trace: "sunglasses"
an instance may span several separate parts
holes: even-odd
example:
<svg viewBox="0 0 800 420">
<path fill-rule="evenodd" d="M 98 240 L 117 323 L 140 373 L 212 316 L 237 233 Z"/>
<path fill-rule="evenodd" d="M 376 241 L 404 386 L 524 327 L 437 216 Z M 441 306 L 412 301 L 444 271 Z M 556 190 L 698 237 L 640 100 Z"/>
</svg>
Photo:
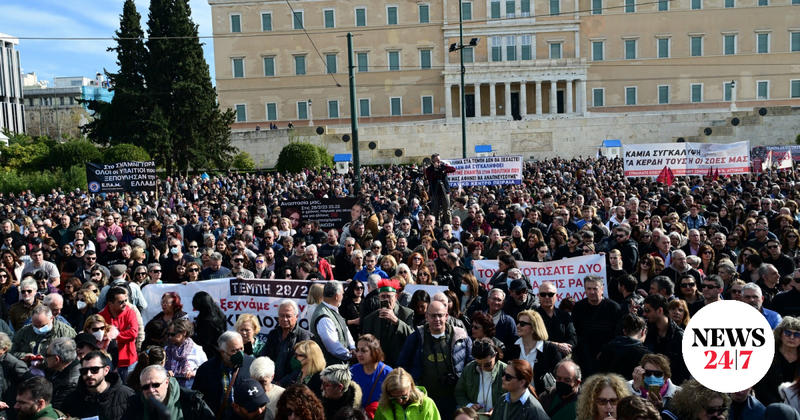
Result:
<svg viewBox="0 0 800 420">
<path fill-rule="evenodd" d="M 200 270 L 196 268 L 191 268 L 193 269 L 188 269 L 185 271 L 190 272 L 199 272 Z"/>
<path fill-rule="evenodd" d="M 147 391 L 151 389 L 156 389 L 160 387 L 163 383 L 153 383 L 149 384 L 142 384 L 141 386 L 141 390 L 143 391 Z"/>
<path fill-rule="evenodd" d="M 36 292 L 33 290 L 29 290 L 23 289 L 18 293 L 25 294 L 32 294 Z"/>
<path fill-rule="evenodd" d="M 161 273 L 161 270 L 150 270 L 151 273 Z"/>
<path fill-rule="evenodd" d="M 81 375 L 85 375 L 89 373 L 90 372 L 93 374 L 98 374 L 101 369 L 105 367 L 106 366 L 94 366 L 92 367 L 85 367 L 79 368 L 79 372 Z"/>
<path fill-rule="evenodd" d="M 261 259 L 259 259 L 255 261 L 257 262 L 255 263 L 265 263 L 265 260 Z"/>
<path fill-rule="evenodd" d="M 540 292 L 537 294 L 541 297 L 544 297 L 551 298 L 555 296 L 555 293 L 553 292 Z"/>
<path fill-rule="evenodd" d="M 101 330 L 103 330 L 106 328 L 104 327 L 98 327 L 96 328 L 91 328 L 89 329 L 93 332 L 97 332 Z"/>
<path fill-rule="evenodd" d="M 655 377 L 660 378 L 665 374 L 661 371 L 655 370 L 645 370 L 645 376 L 653 376 Z"/>
<path fill-rule="evenodd" d="M 502 376 L 503 380 L 510 381 L 515 379 L 519 379 L 516 377 L 504 372 L 504 373 Z"/>
<path fill-rule="evenodd" d="M 517 321 L 517 325 L 522 326 L 531 326 L 533 325 L 529 322 L 521 321 Z"/>
<path fill-rule="evenodd" d="M 680 287 L 681 286 L 683 288 L 687 288 L 694 287 L 695 285 L 695 283 L 693 282 L 689 283 L 681 283 Z"/>
<path fill-rule="evenodd" d="M 233 262 L 238 263 L 243 263 L 244 261 L 244 259 L 236 258 L 238 259 L 233 259 Z"/>
<path fill-rule="evenodd" d="M 783 331 L 783 335 L 788 338 L 800 338 L 800 331 L 794 331 L 786 329 Z"/>
</svg>

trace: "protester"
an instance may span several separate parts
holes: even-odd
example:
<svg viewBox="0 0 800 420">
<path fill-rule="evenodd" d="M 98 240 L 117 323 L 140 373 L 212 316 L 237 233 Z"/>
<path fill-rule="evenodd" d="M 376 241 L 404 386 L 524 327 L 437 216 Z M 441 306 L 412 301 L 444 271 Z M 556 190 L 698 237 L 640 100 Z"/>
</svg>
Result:
<svg viewBox="0 0 800 420">
<path fill-rule="evenodd" d="M 394 369 L 387 377 L 382 384 L 381 396 L 374 420 L 393 420 L 401 418 L 408 420 L 440 420 L 440 413 L 434 400 L 427 396 L 424 388 L 418 387 L 410 374 L 402 368 Z"/>
</svg>

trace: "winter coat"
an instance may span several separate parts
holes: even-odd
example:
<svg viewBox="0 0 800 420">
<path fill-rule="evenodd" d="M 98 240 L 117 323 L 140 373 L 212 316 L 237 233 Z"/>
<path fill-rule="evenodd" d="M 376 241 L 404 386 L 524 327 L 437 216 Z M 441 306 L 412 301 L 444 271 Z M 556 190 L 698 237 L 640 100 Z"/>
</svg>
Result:
<svg viewBox="0 0 800 420">
<path fill-rule="evenodd" d="M 111 370 L 106 376 L 105 381 L 110 385 L 103 393 L 90 393 L 82 380 L 78 382 L 77 388 L 67 397 L 64 404 L 63 411 L 73 417 L 84 418 L 98 416 L 100 420 L 116 420 L 122 418 L 128 407 L 129 398 L 136 394 L 133 390 L 122 383 L 118 374 Z"/>
<path fill-rule="evenodd" d="M 423 398 L 419 401 L 409 404 L 406 408 L 391 401 L 388 405 L 383 404 L 379 404 L 375 414 L 374 420 L 396 420 L 400 419 L 409 420 L 440 420 L 440 415 L 436 404 L 431 398 L 427 397 L 427 393 L 424 387 L 417 387 L 423 394 Z"/>
<path fill-rule="evenodd" d="M 350 407 L 357 409 L 361 407 L 362 395 L 362 391 L 360 387 L 357 383 L 351 381 L 347 389 L 343 393 L 342 397 L 338 399 L 329 399 L 323 396 L 321 400 L 323 406 L 326 419 L 334 419 L 337 412 L 343 408 Z"/>
<path fill-rule="evenodd" d="M 422 378 L 424 345 L 423 344 L 423 338 L 427 332 L 425 326 L 420 326 L 408 337 L 398 358 L 398 366 L 404 367 L 412 376 L 416 382 Z M 456 327 L 446 326 L 446 334 L 452 350 L 451 358 L 456 376 L 460 376 L 463 371 L 466 364 L 472 360 L 472 341 L 463 329 Z"/>
<path fill-rule="evenodd" d="M 47 375 L 47 379 L 51 382 L 53 389 L 51 404 L 58 410 L 63 410 L 67 400 L 67 396 L 76 389 L 80 375 L 79 370 L 81 366 L 80 361 L 76 359 L 67 366 L 63 370 Z"/>
</svg>

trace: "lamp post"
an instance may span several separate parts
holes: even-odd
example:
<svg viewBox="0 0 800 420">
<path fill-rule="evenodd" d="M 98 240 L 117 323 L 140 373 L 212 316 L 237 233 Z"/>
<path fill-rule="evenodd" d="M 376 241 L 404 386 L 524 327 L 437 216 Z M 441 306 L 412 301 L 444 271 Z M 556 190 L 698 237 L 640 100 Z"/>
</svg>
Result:
<svg viewBox="0 0 800 420">
<path fill-rule="evenodd" d="M 450 45 L 449 52 L 460 50 L 460 108 L 462 128 L 462 158 L 466 158 L 466 126 L 465 103 L 465 71 L 463 51 L 465 47 L 463 40 L 463 19 L 462 4 L 463 0 L 459 0 L 459 43 L 454 43 Z M 476 46 L 478 42 L 478 38 L 472 38 L 468 46 L 472 47 Z M 445 87 L 449 90 L 449 85 Z"/>
<path fill-rule="evenodd" d="M 309 125 L 313 127 L 313 121 L 312 104 L 312 100 L 310 99 L 307 100 L 308 105 L 308 109 Z"/>
</svg>

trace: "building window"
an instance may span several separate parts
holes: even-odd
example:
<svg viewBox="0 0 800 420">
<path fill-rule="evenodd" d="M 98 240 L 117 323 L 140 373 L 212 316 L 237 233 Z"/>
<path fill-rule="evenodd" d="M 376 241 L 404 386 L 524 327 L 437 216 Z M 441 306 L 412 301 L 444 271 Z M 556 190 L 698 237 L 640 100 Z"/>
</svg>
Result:
<svg viewBox="0 0 800 420">
<path fill-rule="evenodd" d="M 702 52 L 703 38 L 702 36 L 690 36 L 690 42 L 691 56 L 698 57 L 702 56 Z"/>
<path fill-rule="evenodd" d="M 635 87 L 626 87 L 625 90 L 625 104 L 628 105 L 636 105 L 637 101 L 637 88 Z"/>
<path fill-rule="evenodd" d="M 261 14 L 262 31 L 272 31 L 272 16 L 271 12 L 266 12 Z"/>
<path fill-rule="evenodd" d="M 330 74 L 334 74 L 337 73 L 337 56 L 334 52 L 329 54 L 325 54 L 326 69 L 326 73 Z"/>
<path fill-rule="evenodd" d="M 505 39 L 506 53 L 506 57 L 507 61 L 514 61 L 517 59 L 516 54 L 516 41 L 515 43 L 516 38 L 512 35 L 513 36 L 506 36 Z"/>
<path fill-rule="evenodd" d="M 768 6 L 769 4 L 769 0 L 758 0 L 758 6 Z"/>
<path fill-rule="evenodd" d="M 386 11 L 387 9 L 387 25 L 397 25 L 398 23 L 398 10 L 397 6 L 387 6 Z"/>
<path fill-rule="evenodd" d="M 401 116 L 402 114 L 402 102 L 400 97 L 391 97 L 390 100 L 390 112 L 391 116 Z"/>
<path fill-rule="evenodd" d="M 420 68 L 423 69 L 430 69 L 431 67 L 432 51 L 428 49 L 424 49 L 419 51 L 420 57 Z"/>
<path fill-rule="evenodd" d="M 791 80 L 790 83 L 790 97 L 793 98 L 800 98 L 800 80 Z"/>
<path fill-rule="evenodd" d="M 658 87 L 658 103 L 661 104 L 669 104 L 669 86 L 667 85 L 661 85 L 659 86 Z"/>
<path fill-rule="evenodd" d="M 398 51 L 389 51 L 388 54 L 389 70 L 392 71 L 399 71 L 400 69 L 400 52 Z"/>
<path fill-rule="evenodd" d="M 299 56 L 294 56 L 295 64 L 295 74 L 298 75 L 305 75 L 306 73 L 306 64 L 305 55 L 297 55 Z"/>
<path fill-rule="evenodd" d="M 658 10 L 661 11 L 668 11 L 669 9 L 669 0 L 658 0 Z"/>
<path fill-rule="evenodd" d="M 301 101 L 297 102 L 297 119 L 300 120 L 307 120 L 308 118 L 308 102 L 306 101 Z"/>
<path fill-rule="evenodd" d="M 293 16 L 293 29 L 297 30 L 305 28 L 304 27 L 304 20 L 303 11 L 294 11 Z"/>
<path fill-rule="evenodd" d="M 419 18 L 419 23 L 423 24 L 425 23 L 429 23 L 429 14 L 430 6 L 426 4 L 421 4 L 418 6 Z"/>
<path fill-rule="evenodd" d="M 464 63 L 473 63 L 474 61 L 474 48 L 472 47 L 466 47 L 462 49 L 464 59 Z"/>
<path fill-rule="evenodd" d="M 737 36 L 734 34 L 730 35 L 723 35 L 723 55 L 732 55 L 736 54 L 736 42 Z"/>
<path fill-rule="evenodd" d="M 529 17 L 530 15 L 531 9 L 530 4 L 530 0 L 520 0 L 520 15 L 523 17 Z"/>
<path fill-rule="evenodd" d="M 368 99 L 359 99 L 359 116 L 362 117 L 369 117 L 370 115 L 370 100 Z"/>
<path fill-rule="evenodd" d="M 624 41 L 625 55 L 625 59 L 637 59 L 637 40 L 633 39 L 629 39 Z"/>
<path fill-rule="evenodd" d="M 64 97 L 60 97 L 59 100 L 59 104 L 62 106 L 66 105 L 65 104 L 65 99 Z"/>
<path fill-rule="evenodd" d="M 702 0 L 691 0 L 691 9 L 694 10 L 698 10 L 702 9 Z"/>
<path fill-rule="evenodd" d="M 356 8 L 355 11 L 355 19 L 356 27 L 363 27 L 367 25 L 366 20 L 366 8 Z"/>
<path fill-rule="evenodd" d="M 466 21 L 471 20 L 472 20 L 472 2 L 462 2 L 462 20 Z"/>
<path fill-rule="evenodd" d="M 506 0 L 505 3 L 506 14 L 504 15 L 508 18 L 513 18 L 515 17 L 516 5 L 516 0 Z"/>
<path fill-rule="evenodd" d="M 433 114 L 433 96 L 424 96 L 421 98 L 422 106 L 422 114 Z"/>
<path fill-rule="evenodd" d="M 521 35 L 521 60 L 533 60 L 532 36 L 530 35 Z"/>
<path fill-rule="evenodd" d="M 245 71 L 244 58 L 232 58 L 232 70 L 234 78 L 245 78 Z"/>
<path fill-rule="evenodd" d="M 604 61 L 604 41 L 592 41 L 592 61 Z"/>
<path fill-rule="evenodd" d="M 560 0 L 550 0 L 549 3 L 550 11 L 550 15 L 552 16 L 559 15 L 560 13 Z"/>
<path fill-rule="evenodd" d="M 323 11 L 324 19 L 324 27 L 327 28 L 335 28 L 335 13 L 333 9 L 327 9 Z"/>
<path fill-rule="evenodd" d="M 723 83 L 723 100 L 726 101 L 732 101 L 732 97 L 733 85 L 731 82 L 727 82 Z"/>
<path fill-rule="evenodd" d="M 368 70 L 368 53 L 364 52 L 360 52 L 356 54 L 357 56 L 357 68 L 358 72 L 367 72 Z"/>
<path fill-rule="evenodd" d="M 727 8 L 734 8 L 735 6 L 735 0 L 724 0 L 724 7 Z"/>
<path fill-rule="evenodd" d="M 791 32 L 790 35 L 790 51 L 793 52 L 800 52 L 800 32 Z"/>
<path fill-rule="evenodd" d="M 496 62 L 502 61 L 502 51 L 501 36 L 491 36 L 491 61 Z"/>
<path fill-rule="evenodd" d="M 264 76 L 270 77 L 271 76 L 275 76 L 275 58 L 274 56 L 270 56 L 268 57 L 263 57 L 264 72 Z"/>
<path fill-rule="evenodd" d="M 657 50 L 658 58 L 669 58 L 670 54 L 669 55 L 670 39 L 668 38 L 657 38 Z"/>
<path fill-rule="evenodd" d="M 757 99 L 759 99 L 764 100 L 769 99 L 769 81 L 757 81 L 756 88 L 756 95 Z"/>
<path fill-rule="evenodd" d="M 635 0 L 625 0 L 625 13 L 635 13 Z"/>
<path fill-rule="evenodd" d="M 756 52 L 760 54 L 764 54 L 769 53 L 769 43 L 770 33 L 757 33 L 756 35 L 757 39 Z"/>
<path fill-rule="evenodd" d="M 492 0 L 490 4 L 490 17 L 493 19 L 498 19 L 500 18 L 501 8 L 500 1 L 498 0 Z"/>
<path fill-rule="evenodd" d="M 592 0 L 591 5 L 592 3 L 592 14 L 594 15 L 598 15 L 602 14 L 603 10 L 603 5 L 602 0 Z M 627 3 L 628 0 L 626 0 Z"/>
<path fill-rule="evenodd" d="M 276 121 L 277 119 L 277 104 L 275 103 L 267 103 L 266 106 L 266 112 L 267 120 L 270 121 Z"/>
<path fill-rule="evenodd" d="M 703 101 L 703 85 L 701 84 L 691 84 L 691 102 L 694 103 L 699 103 Z"/>
<path fill-rule="evenodd" d="M 231 15 L 230 16 L 230 31 L 233 33 L 240 33 L 242 28 L 241 27 L 241 15 L 237 14 L 233 14 Z"/>
<path fill-rule="evenodd" d="M 328 117 L 331 118 L 339 118 L 339 101 L 337 100 L 329 100 L 328 103 Z"/>
<path fill-rule="evenodd" d="M 601 107 L 605 106 L 604 103 L 604 89 L 602 88 L 594 88 L 592 91 L 593 106 L 596 107 Z"/>
<path fill-rule="evenodd" d="M 242 104 L 237 104 L 236 106 L 235 104 L 236 114 L 236 122 L 243 122 L 247 121 L 246 112 L 246 105 Z"/>
<path fill-rule="evenodd" d="M 550 49 L 549 47 L 550 57 L 552 59 L 561 59 L 562 57 L 562 43 L 558 42 L 552 42 L 554 43 L 550 43 Z"/>
<path fill-rule="evenodd" d="M 69 103 L 70 105 L 74 105 L 75 103 L 75 99 L 74 97 L 70 97 L 69 99 Z"/>
</svg>

